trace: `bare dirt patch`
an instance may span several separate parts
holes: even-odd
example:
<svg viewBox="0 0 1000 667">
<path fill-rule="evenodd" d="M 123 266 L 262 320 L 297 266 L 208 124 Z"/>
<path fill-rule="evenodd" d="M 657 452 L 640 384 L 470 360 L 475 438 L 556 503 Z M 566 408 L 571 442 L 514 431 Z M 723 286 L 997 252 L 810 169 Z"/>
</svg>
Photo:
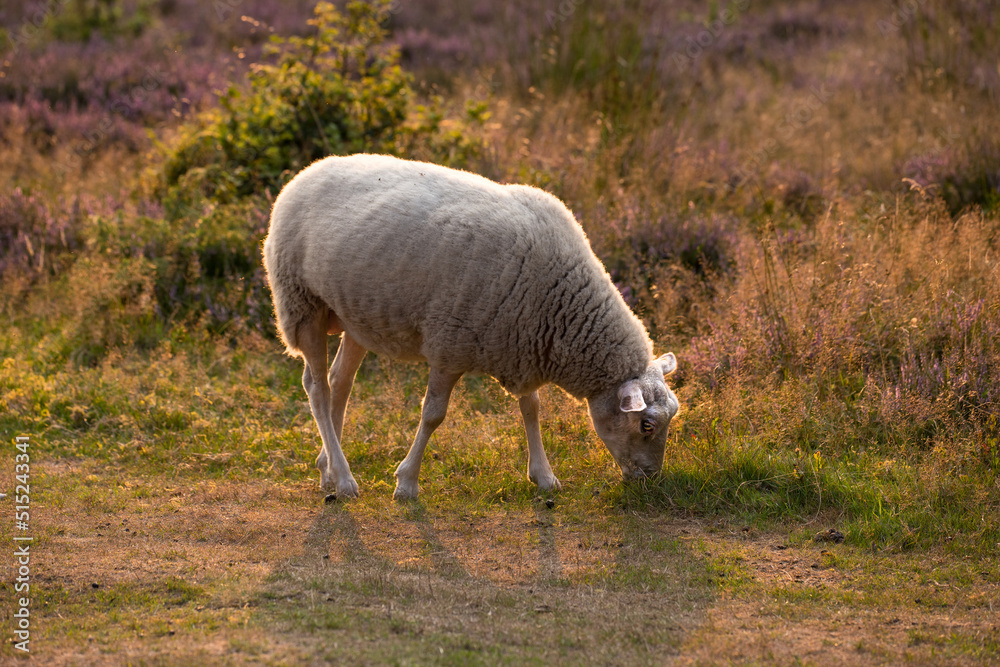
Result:
<svg viewBox="0 0 1000 667">
<path fill-rule="evenodd" d="M 469 520 L 432 513 L 419 506 L 372 508 L 349 504 L 331 506 L 316 516 L 301 558 L 283 562 L 273 578 L 276 592 L 287 599 L 363 614 L 372 625 L 360 635 L 334 632 L 324 640 L 336 643 L 343 656 L 371 657 L 379 653 L 371 644 L 387 629 L 397 652 L 383 657 L 432 656 L 435 651 L 460 651 L 471 661 L 594 661 L 611 663 L 661 661 L 675 654 L 683 632 L 695 624 L 705 588 L 688 582 L 666 594 L 660 572 L 648 576 L 647 586 L 637 586 L 619 577 L 633 556 L 622 557 L 629 536 L 595 545 L 591 527 L 563 524 L 542 512 L 497 509 L 496 513 Z M 658 557 L 663 566 L 690 579 L 703 579 L 704 568 L 682 551 Z M 298 629 L 287 627 L 306 644 L 311 640 Z M 567 557 L 573 550 L 585 553 L 583 557 Z"/>
<path fill-rule="evenodd" d="M 50 469 L 38 516 L 47 543 L 38 567 L 38 586 L 47 593 L 39 614 L 35 647 L 48 664 L 113 664 L 130 661 L 276 663 L 345 659 L 361 662 L 392 660 L 426 662 L 447 655 L 477 662 L 567 661 L 630 662 L 660 661 L 675 654 L 684 633 L 695 627 L 708 595 L 704 564 L 674 543 L 668 523 L 646 535 L 624 525 L 614 528 L 570 518 L 543 505 L 515 510 L 501 505 L 463 517 L 419 504 L 397 505 L 388 494 L 361 502 L 325 504 L 313 484 L 285 485 L 209 480 L 188 483 L 159 479 L 109 479 L 106 472 L 85 466 Z M 70 499 L 71 494 L 89 499 L 83 504 Z M 665 552 L 657 539 L 675 546 Z"/>
<path fill-rule="evenodd" d="M 783 537 L 773 536 L 719 538 L 703 535 L 698 538 L 738 566 L 741 582 L 721 588 L 702 625 L 686 638 L 678 663 L 683 664 L 737 663 L 843 665 L 906 664 L 988 664 L 996 652 L 1000 626 L 993 612 L 1000 587 L 986 575 L 963 586 L 953 581 L 944 585 L 933 580 L 934 558 L 916 558 L 900 554 L 861 554 L 857 549 L 813 540 L 792 548 Z M 940 594 L 947 588 L 947 599 Z"/>
</svg>

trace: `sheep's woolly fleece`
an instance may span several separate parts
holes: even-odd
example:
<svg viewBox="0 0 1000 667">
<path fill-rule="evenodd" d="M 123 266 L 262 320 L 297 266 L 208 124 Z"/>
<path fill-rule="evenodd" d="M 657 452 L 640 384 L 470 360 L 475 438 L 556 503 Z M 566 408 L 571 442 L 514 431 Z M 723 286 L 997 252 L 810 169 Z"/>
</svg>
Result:
<svg viewBox="0 0 1000 667">
<path fill-rule="evenodd" d="M 471 173 L 379 155 L 323 158 L 300 173 L 277 197 L 264 252 L 279 328 L 289 353 L 297 354 L 297 328 L 326 306 L 333 311 L 345 331 L 367 349 L 399 359 L 426 359 L 431 366 L 450 372 L 477 372 L 492 375 L 512 394 L 523 395 L 551 381 L 578 398 L 588 398 L 643 373 L 652 360 L 652 345 L 643 326 L 627 307 L 570 211 L 556 198 L 534 187 L 499 184 Z"/>
</svg>

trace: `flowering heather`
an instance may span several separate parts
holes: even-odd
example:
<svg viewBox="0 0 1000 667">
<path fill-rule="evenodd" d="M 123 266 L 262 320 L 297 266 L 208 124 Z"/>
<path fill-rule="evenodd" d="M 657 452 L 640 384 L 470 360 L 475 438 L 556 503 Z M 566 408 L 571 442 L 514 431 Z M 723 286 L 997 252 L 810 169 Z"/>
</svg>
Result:
<svg viewBox="0 0 1000 667">
<path fill-rule="evenodd" d="M 949 292 L 939 302 L 934 303 L 924 330 L 903 351 L 895 387 L 890 387 L 897 396 L 909 394 L 927 401 L 942 400 L 949 407 L 973 418 L 983 419 L 1000 412 L 1000 304 L 995 300 L 962 298 L 956 292 Z"/>
<path fill-rule="evenodd" d="M 736 280 L 718 303 L 727 305 L 708 318 L 709 333 L 693 338 L 685 354 L 685 379 L 717 392 L 728 386 L 778 386 L 789 382 L 819 397 L 832 390 L 847 403 L 868 406 L 887 424 L 917 427 L 941 422 L 988 425 L 1000 408 L 1000 276 L 994 263 L 999 244 L 994 224 L 974 214 L 954 222 L 943 208 L 907 204 L 896 219 L 862 234 L 833 217 L 819 222 L 810 235 L 770 232 L 757 239 L 745 238 L 737 254 Z M 948 273 L 927 268 L 934 266 L 953 266 Z"/>
<path fill-rule="evenodd" d="M 180 56 L 170 58 L 149 43 L 134 44 L 120 51 L 98 39 L 85 44 L 52 42 L 31 58 L 17 58 L 0 82 L 0 128 L 22 128 L 36 145 L 43 150 L 59 145 L 70 147 L 79 157 L 86 157 L 96 150 L 114 146 L 140 151 L 148 145 L 147 128 L 169 122 L 201 104 L 212 95 L 212 86 L 219 83 L 211 64 Z"/>
<path fill-rule="evenodd" d="M 235 2 L 229 3 L 159 2 L 160 16 L 149 16 L 147 25 L 132 33 L 94 31 L 84 39 L 15 40 L 0 63 L 0 128 L 23 128 L 41 149 L 58 144 L 70 147 L 77 157 L 84 159 L 99 149 L 116 146 L 139 152 L 148 146 L 147 128 L 165 125 L 214 100 L 217 92 L 246 68 L 247 57 L 256 58 L 273 30 L 302 30 L 308 13 L 296 13 L 296 7 L 267 2 Z M 31 27 L 32 12 L 14 7 L 0 18 L 13 40 L 26 25 Z M 66 3 L 32 34 L 60 33 L 58 27 L 72 18 L 76 4 Z M 251 19 L 255 10 L 263 20 Z M 299 3 L 299 10 L 312 3 Z"/>
<path fill-rule="evenodd" d="M 80 246 L 79 230 L 74 223 L 80 217 L 78 206 L 68 212 L 65 208 L 54 213 L 48 202 L 37 196 L 25 195 L 19 187 L 10 192 L 0 193 L 0 276 L 15 271 L 37 274 L 51 270 L 58 264 L 60 253 L 75 250 Z"/>
<path fill-rule="evenodd" d="M 125 200 L 121 198 L 83 195 L 71 198 L 60 198 L 55 203 L 36 193 L 25 193 L 19 186 L 10 191 L 0 192 L 0 276 L 9 276 L 16 272 L 36 278 L 43 275 L 56 275 L 73 261 L 72 255 L 82 250 L 85 244 L 87 223 L 93 216 L 109 217 L 126 208 Z M 138 207 L 129 204 L 130 214 L 155 214 L 158 209 L 157 205 L 148 204 Z"/>
<path fill-rule="evenodd" d="M 941 197 L 952 214 L 956 215 L 970 207 L 996 207 L 1000 201 L 1000 143 L 991 137 L 961 145 L 945 145 L 910 159 L 901 167 L 901 172 L 916 185 Z"/>
</svg>

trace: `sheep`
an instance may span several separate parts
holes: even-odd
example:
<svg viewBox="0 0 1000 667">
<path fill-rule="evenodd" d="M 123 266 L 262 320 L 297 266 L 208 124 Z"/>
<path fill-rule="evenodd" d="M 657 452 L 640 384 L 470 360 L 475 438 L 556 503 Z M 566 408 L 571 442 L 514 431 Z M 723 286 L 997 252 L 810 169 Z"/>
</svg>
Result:
<svg viewBox="0 0 1000 667">
<path fill-rule="evenodd" d="M 464 373 L 489 374 L 518 400 L 528 443 L 527 477 L 542 490 L 561 489 L 543 449 L 539 421 L 539 387 L 551 382 L 588 404 L 592 424 L 626 477 L 647 476 L 661 470 L 668 425 L 680 406 L 665 380 L 678 366 L 672 352 L 655 359 L 645 327 L 626 305 L 571 212 L 558 199 L 534 186 L 502 185 L 472 173 L 382 155 L 360 154 L 322 159 L 305 168 L 286 185 L 275 200 L 263 254 L 279 332 L 288 354 L 304 358 L 303 385 L 323 443 L 315 464 L 321 472 L 321 487 L 346 498 L 358 495 L 358 487 L 341 447 L 343 420 L 355 376 L 366 350 L 404 360 L 425 360 L 431 367 L 419 427 L 408 453 L 395 471 L 397 501 L 417 498 L 420 463 L 431 434 L 444 420 L 453 388 Z M 327 374 L 327 335 L 343 334 L 334 360 Z"/>
</svg>

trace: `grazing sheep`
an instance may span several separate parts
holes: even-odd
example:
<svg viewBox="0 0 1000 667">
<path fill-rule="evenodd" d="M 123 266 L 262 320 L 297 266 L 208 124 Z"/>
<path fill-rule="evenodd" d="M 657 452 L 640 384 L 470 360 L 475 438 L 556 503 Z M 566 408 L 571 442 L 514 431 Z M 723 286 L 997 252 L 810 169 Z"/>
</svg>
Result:
<svg viewBox="0 0 1000 667">
<path fill-rule="evenodd" d="M 323 487 L 344 497 L 357 495 L 359 489 L 340 446 L 345 411 L 355 374 L 367 349 L 396 358 L 427 361 L 431 368 L 418 431 L 409 452 L 396 471 L 395 499 L 416 498 L 419 468 L 428 439 L 445 417 L 451 391 L 464 372 L 488 373 L 518 399 L 528 441 L 528 478 L 545 491 L 560 488 L 544 452 L 540 431 L 538 387 L 551 382 L 587 402 L 594 427 L 626 476 L 650 475 L 661 468 L 668 425 L 680 405 L 663 379 L 677 368 L 672 352 L 653 360 L 651 342 L 641 322 L 630 312 L 570 211 L 557 198 L 530 186 L 499 184 L 471 173 L 386 156 L 366 154 L 322 159 L 302 171 L 281 192 L 274 205 L 263 253 L 279 329 L 289 355 L 305 357 L 303 383 L 324 444 L 316 461 Z M 343 333 L 338 351 L 327 376 L 327 335 Z"/>
</svg>

